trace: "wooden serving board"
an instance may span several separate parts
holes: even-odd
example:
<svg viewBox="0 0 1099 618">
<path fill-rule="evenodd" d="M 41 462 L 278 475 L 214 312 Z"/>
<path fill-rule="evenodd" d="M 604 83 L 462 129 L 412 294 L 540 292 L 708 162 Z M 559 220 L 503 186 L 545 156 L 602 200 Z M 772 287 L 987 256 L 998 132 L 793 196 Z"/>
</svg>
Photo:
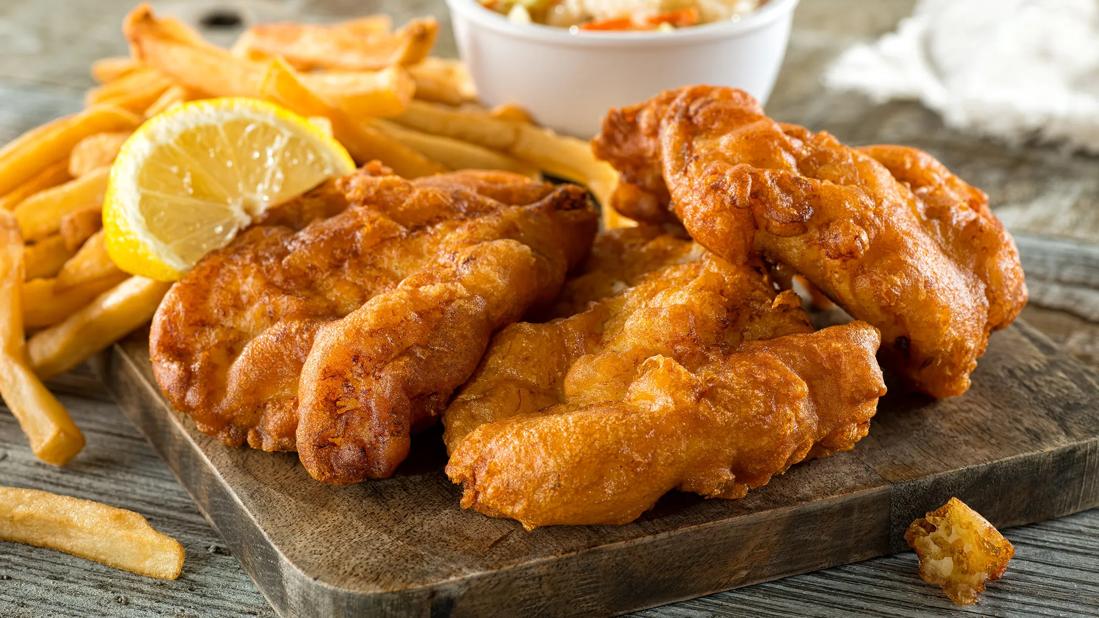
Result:
<svg viewBox="0 0 1099 618">
<path fill-rule="evenodd" d="M 341 489 L 311 481 L 294 456 L 228 448 L 195 430 L 190 421 L 170 411 L 152 378 L 144 338 L 132 337 L 98 359 L 97 371 L 129 417 L 153 443 L 275 609 L 282 615 L 589 615 L 622 612 L 905 550 L 902 533 L 911 520 L 956 494 L 1000 527 L 1031 523 L 1099 506 L 1099 377 L 1058 351 L 1046 338 L 1022 323 L 994 336 L 967 396 L 938 402 L 913 396 L 887 396 L 881 403 L 869 436 L 852 452 L 800 465 L 740 501 L 706 500 L 680 494 L 670 495 L 634 524 L 616 527 L 550 527 L 527 533 L 517 523 L 459 509 L 458 492 L 441 471 L 446 456 L 437 432 L 418 437 L 413 455 L 394 478 Z"/>
</svg>

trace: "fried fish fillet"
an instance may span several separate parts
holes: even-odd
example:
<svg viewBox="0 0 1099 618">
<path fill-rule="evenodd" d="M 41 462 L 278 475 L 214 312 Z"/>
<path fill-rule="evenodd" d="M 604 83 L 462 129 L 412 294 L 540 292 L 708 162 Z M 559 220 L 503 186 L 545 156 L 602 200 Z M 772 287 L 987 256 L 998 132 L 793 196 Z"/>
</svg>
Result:
<svg viewBox="0 0 1099 618">
<path fill-rule="evenodd" d="M 986 348 L 990 331 L 1009 325 L 1028 298 L 1015 243 L 989 209 L 985 194 L 963 182 L 925 152 L 898 146 L 847 147 L 828 134 L 772 121 L 749 95 L 737 89 L 697 86 L 666 92 L 642 104 L 610 112 L 594 144 L 597 154 L 619 168 L 626 182 L 615 202 L 625 215 L 646 220 L 662 219 L 669 212 L 654 205 L 669 204 L 695 240 L 730 261 L 741 263 L 761 256 L 802 276 L 855 317 L 879 327 L 883 340 L 883 360 L 917 388 L 937 397 L 959 395 L 969 389 L 969 377 Z"/>
<path fill-rule="evenodd" d="M 309 473 L 323 482 L 345 483 L 389 475 L 408 452 L 410 432 L 433 421 L 453 391 L 474 370 L 494 330 L 521 317 L 530 307 L 553 302 L 568 269 L 585 257 L 596 229 L 596 215 L 584 191 L 572 185 L 553 186 L 503 172 L 460 172 L 407 181 L 375 166 L 325 184 L 299 199 L 277 208 L 223 249 L 210 254 L 170 290 L 153 320 L 150 344 L 154 375 L 172 406 L 192 416 L 199 429 L 235 446 L 246 443 L 261 450 L 297 450 Z"/>
<path fill-rule="evenodd" d="M 545 323 L 516 323 L 497 333 L 480 367 L 444 414 L 445 440 L 451 456 L 446 471 L 451 480 L 464 486 L 463 507 L 518 520 L 527 528 L 559 524 L 621 524 L 634 520 L 667 492 L 677 488 L 710 497 L 739 498 L 801 460 L 851 448 L 865 435 L 885 387 L 875 356 L 879 341 L 876 329 L 860 321 L 813 332 L 796 296 L 788 291 L 777 294 L 761 272 L 746 265 L 733 265 L 689 242 L 647 225 L 601 234 L 582 274 L 567 284 L 556 312 L 565 316 Z"/>
</svg>

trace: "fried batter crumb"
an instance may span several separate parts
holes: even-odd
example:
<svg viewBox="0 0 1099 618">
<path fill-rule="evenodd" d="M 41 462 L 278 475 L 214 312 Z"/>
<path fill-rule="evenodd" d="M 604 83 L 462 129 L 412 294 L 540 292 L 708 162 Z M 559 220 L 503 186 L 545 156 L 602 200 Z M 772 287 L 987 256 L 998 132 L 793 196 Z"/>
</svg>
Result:
<svg viewBox="0 0 1099 618">
<path fill-rule="evenodd" d="M 918 556 L 921 578 L 927 583 L 940 585 L 952 602 L 959 605 L 969 605 L 976 602 L 987 581 L 1002 577 L 1014 552 L 1012 544 L 1001 535 L 999 531 L 979 514 L 955 496 L 941 507 L 912 522 L 905 534 L 905 540 Z"/>
</svg>

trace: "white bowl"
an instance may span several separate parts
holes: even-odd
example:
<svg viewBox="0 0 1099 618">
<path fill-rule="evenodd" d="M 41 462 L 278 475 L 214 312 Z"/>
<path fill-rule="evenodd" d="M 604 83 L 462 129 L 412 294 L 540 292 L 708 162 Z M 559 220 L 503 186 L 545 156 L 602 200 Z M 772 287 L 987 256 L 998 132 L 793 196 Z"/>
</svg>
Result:
<svg viewBox="0 0 1099 618">
<path fill-rule="evenodd" d="M 738 20 L 688 27 L 672 32 L 571 32 L 567 29 L 535 24 L 517 24 L 471 0 L 448 0 L 459 54 L 468 66 L 482 100 L 491 105 L 517 103 L 529 110 L 540 123 L 562 132 L 585 138 L 595 134 L 607 109 L 642 101 L 666 89 L 693 84 L 734 86 L 745 90 L 764 103 L 769 95 L 785 53 L 796 0 L 769 0 L 764 6 Z"/>
</svg>

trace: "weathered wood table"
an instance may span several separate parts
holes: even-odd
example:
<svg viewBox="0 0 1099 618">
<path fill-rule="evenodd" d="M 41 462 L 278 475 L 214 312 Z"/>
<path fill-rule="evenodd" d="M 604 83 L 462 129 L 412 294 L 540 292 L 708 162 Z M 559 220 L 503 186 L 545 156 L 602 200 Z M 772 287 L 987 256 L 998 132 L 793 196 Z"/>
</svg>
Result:
<svg viewBox="0 0 1099 618">
<path fill-rule="evenodd" d="M 969 181 L 987 190 L 998 213 L 1016 235 L 1023 257 L 1032 299 L 1022 317 L 1081 360 L 1099 370 L 1099 158 L 1066 154 L 1053 147 L 1009 148 L 949 130 L 934 115 L 913 102 L 875 106 L 858 96 L 825 92 L 819 83 L 821 70 L 846 45 L 890 31 L 911 9 L 913 0 L 802 0 L 784 70 L 768 108 L 775 117 L 831 131 L 846 142 L 904 142 L 930 150 Z M 86 451 L 63 471 L 35 461 L 12 416 L 0 413 L 0 484 L 35 487 L 109 502 L 147 514 L 154 525 L 184 542 L 189 556 L 183 576 L 173 583 L 145 579 L 54 552 L 0 542 L 0 616 L 121 615 L 223 616 L 272 615 L 270 608 L 167 469 L 94 381 L 77 371 L 55 385 L 72 393 L 63 399 L 88 438 Z M 1030 616 L 1099 615 L 1099 510 L 1006 531 L 1018 551 L 1005 580 L 992 586 L 979 605 L 958 610 L 917 578 L 915 559 L 911 553 L 813 573 L 644 611 L 645 616 L 767 615 L 935 615 L 953 613 Z M 37 124 L 80 107 L 90 60 L 126 51 L 117 26 L 132 0 L 40 0 L 0 4 L 0 142 Z M 322 20 L 386 10 L 398 18 L 431 13 L 446 21 L 442 2 L 337 0 L 238 0 L 178 2 L 156 2 L 157 8 L 199 24 L 215 10 L 238 13 L 246 20 L 297 19 Z M 237 31 L 204 26 L 204 33 L 218 42 L 231 41 Z M 443 54 L 453 50 L 447 34 L 439 44 Z"/>
</svg>

